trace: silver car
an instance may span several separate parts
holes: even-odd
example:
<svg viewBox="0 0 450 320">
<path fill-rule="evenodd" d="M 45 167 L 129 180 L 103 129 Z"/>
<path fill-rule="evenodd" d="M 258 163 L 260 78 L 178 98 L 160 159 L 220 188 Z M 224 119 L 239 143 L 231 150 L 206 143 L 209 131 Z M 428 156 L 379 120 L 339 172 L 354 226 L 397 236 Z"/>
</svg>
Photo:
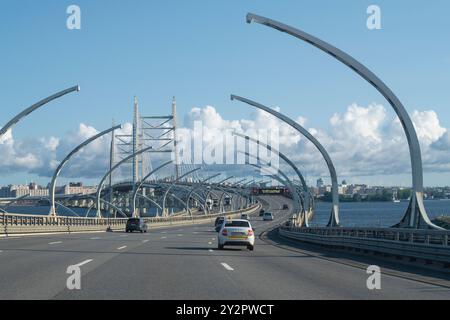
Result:
<svg viewBox="0 0 450 320">
<path fill-rule="evenodd" d="M 274 218 L 273 214 L 269 212 L 265 212 L 263 216 L 263 221 L 273 221 L 274 219 Z"/>
</svg>

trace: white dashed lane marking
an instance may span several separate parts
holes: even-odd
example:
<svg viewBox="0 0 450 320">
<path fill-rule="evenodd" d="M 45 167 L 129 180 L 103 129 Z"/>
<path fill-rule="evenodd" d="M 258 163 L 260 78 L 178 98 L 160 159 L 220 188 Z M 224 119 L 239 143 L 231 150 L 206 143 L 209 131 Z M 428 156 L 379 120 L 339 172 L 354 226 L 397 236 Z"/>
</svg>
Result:
<svg viewBox="0 0 450 320">
<path fill-rule="evenodd" d="M 234 269 L 227 264 L 225 263 L 221 263 L 221 264 L 226 270 L 230 271 L 234 271 Z"/>
<path fill-rule="evenodd" d="M 128 246 L 124 246 L 117 248 L 117 250 L 122 250 L 126 248 Z"/>
<path fill-rule="evenodd" d="M 75 265 L 75 266 L 80 267 L 84 265 L 93 261 L 93 259 L 89 259 L 87 260 L 86 260 L 82 262 Z"/>
<path fill-rule="evenodd" d="M 50 242 L 49 245 L 61 244 L 63 242 L 61 241 L 58 241 L 54 242 Z"/>
</svg>

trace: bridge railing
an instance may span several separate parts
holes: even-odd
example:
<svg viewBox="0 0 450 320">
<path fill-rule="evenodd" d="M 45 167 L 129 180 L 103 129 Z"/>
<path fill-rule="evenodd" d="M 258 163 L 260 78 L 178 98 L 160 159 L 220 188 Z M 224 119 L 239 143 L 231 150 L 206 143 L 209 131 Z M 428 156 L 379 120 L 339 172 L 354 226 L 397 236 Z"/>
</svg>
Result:
<svg viewBox="0 0 450 320">
<path fill-rule="evenodd" d="M 55 217 L 49 216 L 21 214 L 0 213 L 0 235 L 5 234 L 54 232 L 59 232 L 104 231 L 108 227 L 114 230 L 119 230 L 124 229 L 128 218 L 103 218 L 81 217 L 65 217 L 59 216 Z M 189 216 L 161 217 L 147 218 L 142 218 L 151 226 L 159 226 L 179 224 L 198 223 L 211 221 L 218 216 L 226 215 L 234 218 L 243 213 L 251 213 L 259 209 L 260 205 L 257 204 L 249 208 L 231 212 L 213 214 L 209 215 Z"/>
<path fill-rule="evenodd" d="M 424 230 L 393 228 L 303 228 L 288 226 L 280 226 L 279 230 L 279 234 L 284 237 L 303 242 L 311 243 L 334 248 L 363 250 L 391 255 L 442 262 L 448 265 L 450 262 L 450 242 L 449 244 L 450 231 Z"/>
<path fill-rule="evenodd" d="M 426 230 L 407 229 L 395 228 L 303 228 L 282 226 L 281 229 L 288 231 L 311 235 L 314 236 L 314 235 L 326 237 L 337 237 L 360 238 L 401 242 L 406 242 L 416 244 L 427 244 L 449 246 L 449 241 L 450 231 Z"/>
</svg>

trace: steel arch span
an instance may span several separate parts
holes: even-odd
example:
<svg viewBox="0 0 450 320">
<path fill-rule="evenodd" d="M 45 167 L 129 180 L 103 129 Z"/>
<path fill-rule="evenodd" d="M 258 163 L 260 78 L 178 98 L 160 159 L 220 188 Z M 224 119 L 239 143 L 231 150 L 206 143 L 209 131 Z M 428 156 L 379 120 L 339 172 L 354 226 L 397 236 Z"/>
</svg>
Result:
<svg viewBox="0 0 450 320">
<path fill-rule="evenodd" d="M 78 152 L 83 148 L 92 142 L 109 133 L 117 129 L 122 129 L 122 124 L 117 126 L 113 127 L 101 132 L 86 140 L 71 151 L 61 162 L 55 171 L 51 181 L 50 187 L 51 207 L 49 215 L 56 216 L 55 195 L 56 181 L 62 169 L 69 160 Z"/>
<path fill-rule="evenodd" d="M 132 159 L 136 156 L 145 152 L 154 153 L 170 153 L 173 151 L 169 150 L 152 150 L 152 146 L 142 149 L 137 152 L 130 155 L 130 156 L 126 157 L 112 167 L 102 178 L 97 188 L 96 196 L 97 208 L 97 217 L 101 217 L 101 210 L 100 206 L 101 192 L 103 188 L 105 181 L 110 174 L 123 164 Z"/>
<path fill-rule="evenodd" d="M 132 197 L 132 202 L 133 208 L 132 213 L 133 211 L 133 216 L 137 216 L 137 214 L 135 214 L 136 208 L 136 198 L 139 190 L 145 182 L 145 180 L 152 176 L 154 174 L 158 171 L 167 166 L 173 163 L 173 161 L 169 161 L 165 163 L 164 163 L 146 175 L 142 180 L 137 186 L 134 190 Z M 162 211 L 162 207 L 160 207 L 161 209 Z"/>
<path fill-rule="evenodd" d="M 72 92 L 79 92 L 81 88 L 77 85 L 59 92 L 40 101 L 24 110 L 12 119 L 0 129 L 0 138 L 11 128 L 21 120 L 28 115 L 39 108 L 52 101 L 63 96 Z"/>
<path fill-rule="evenodd" d="M 247 23 L 255 22 L 275 29 L 288 34 L 310 44 L 323 51 L 347 66 L 368 82 L 385 97 L 396 113 L 399 118 L 407 138 L 410 153 L 412 172 L 412 179 L 413 191 L 410 203 L 403 219 L 394 227 L 401 227 L 418 228 L 425 227 L 443 230 L 431 222 L 426 212 L 423 202 L 423 173 L 421 151 L 417 135 L 412 121 L 408 113 L 402 103 L 389 87 L 384 82 L 365 66 L 348 54 L 326 42 L 305 32 L 282 23 L 265 17 L 249 13 L 246 17 Z"/>
<path fill-rule="evenodd" d="M 241 97 L 235 95 L 231 95 L 231 100 L 237 100 L 245 103 L 267 112 L 271 114 L 289 125 L 295 129 L 310 141 L 318 149 L 325 161 L 329 170 L 332 183 L 332 208 L 328 226 L 335 227 L 340 225 L 339 216 L 339 204 L 338 183 L 336 171 L 333 163 L 328 153 L 319 141 L 304 128 L 296 122 L 288 117 L 268 107 L 251 100 Z"/>
<path fill-rule="evenodd" d="M 163 216 L 166 215 L 165 208 L 166 210 L 166 200 L 167 196 L 170 191 L 174 186 L 175 185 L 184 178 L 200 170 L 202 168 L 200 167 L 198 168 L 196 168 L 186 173 L 179 177 L 174 181 L 171 184 L 165 192 L 163 197 L 162 200 L 162 204 L 163 210 L 162 214 Z"/>
<path fill-rule="evenodd" d="M 302 174 L 296 165 L 285 155 L 271 146 L 264 143 L 254 138 L 244 135 L 235 132 L 234 135 L 245 139 L 253 142 L 266 148 L 267 150 L 272 151 L 279 155 L 296 173 L 300 180 L 305 194 L 305 203 L 307 204 L 303 206 L 303 214 L 305 214 L 305 218 L 304 220 L 307 227 L 309 226 L 307 216 L 305 212 L 306 208 L 304 207 L 308 206 L 308 211 L 312 209 L 310 201 L 310 192 L 306 182 Z"/>
</svg>

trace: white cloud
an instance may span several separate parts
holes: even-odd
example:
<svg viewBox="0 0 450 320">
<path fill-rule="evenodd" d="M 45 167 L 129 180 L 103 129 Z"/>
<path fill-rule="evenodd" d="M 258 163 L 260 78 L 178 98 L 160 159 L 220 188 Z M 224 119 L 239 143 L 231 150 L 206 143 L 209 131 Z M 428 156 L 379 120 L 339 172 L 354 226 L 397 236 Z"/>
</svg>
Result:
<svg viewBox="0 0 450 320">
<path fill-rule="evenodd" d="M 396 117 L 390 117 L 385 107 L 375 103 L 365 107 L 353 103 L 342 113 L 337 113 L 330 117 L 328 129 L 314 128 L 307 128 L 325 147 L 329 152 L 339 176 L 372 176 L 404 174 L 410 172 L 410 162 L 407 141 L 400 123 Z M 259 128 L 279 130 L 279 149 L 294 161 L 309 176 L 328 176 L 328 171 L 323 159 L 315 147 L 291 128 L 269 114 L 259 110 L 254 113 L 253 119 L 225 120 L 213 106 L 203 108 L 194 108 L 185 116 L 183 125 L 178 131 L 179 135 L 187 135 L 192 129 L 195 121 L 201 121 L 206 127 L 204 135 L 207 146 L 217 144 L 217 135 L 231 129 L 241 133 L 248 134 Z M 0 141 L 0 153 L 2 157 L 1 175 L 5 176 L 12 173 L 21 172 L 36 174 L 45 177 L 50 177 L 59 163 L 73 148 L 86 139 L 99 132 L 97 128 L 81 123 L 77 129 L 61 137 L 34 138 L 16 141 L 12 132 L 8 132 Z M 421 145 L 425 172 L 450 172 L 450 132 L 440 124 L 438 115 L 433 111 L 415 111 L 411 114 Z M 75 179 L 98 178 L 105 173 L 109 165 L 109 152 L 110 136 L 108 135 L 86 147 L 65 167 L 61 176 Z M 253 173 L 254 169 L 239 167 L 224 167 L 235 174 L 246 170 Z M 128 122 L 118 134 L 130 134 L 132 127 Z M 295 120 L 304 127 L 308 123 L 306 118 L 299 116 Z M 125 167 L 123 174 L 130 174 Z"/>
<path fill-rule="evenodd" d="M 330 128 L 326 130 L 313 128 L 307 128 L 324 146 L 330 155 L 340 176 L 356 176 L 389 175 L 404 174 L 410 172 L 410 162 L 408 146 L 405 134 L 397 117 L 390 118 L 385 107 L 380 104 L 371 104 L 365 108 L 354 103 L 347 108 L 345 112 L 334 114 L 330 119 Z M 298 135 L 295 131 L 272 116 L 262 111 L 257 111 L 253 120 L 244 119 L 231 121 L 224 120 L 214 108 L 209 106 L 203 109 L 195 108 L 186 117 L 185 126 L 192 129 L 193 120 L 201 120 L 208 128 L 207 136 L 213 131 L 231 129 L 242 132 L 258 128 L 279 129 L 280 139 L 280 151 L 284 153 L 297 163 L 308 175 L 317 176 L 328 176 L 329 172 L 322 157 L 314 146 L 308 141 Z M 450 169 L 450 135 L 447 130 L 441 126 L 437 114 L 433 111 L 414 111 L 411 115 L 421 144 L 424 166 L 427 172 L 438 172 Z M 308 122 L 304 117 L 299 116 L 296 121 L 303 126 Z M 210 143 L 214 143 L 214 139 L 205 139 Z"/>
</svg>

